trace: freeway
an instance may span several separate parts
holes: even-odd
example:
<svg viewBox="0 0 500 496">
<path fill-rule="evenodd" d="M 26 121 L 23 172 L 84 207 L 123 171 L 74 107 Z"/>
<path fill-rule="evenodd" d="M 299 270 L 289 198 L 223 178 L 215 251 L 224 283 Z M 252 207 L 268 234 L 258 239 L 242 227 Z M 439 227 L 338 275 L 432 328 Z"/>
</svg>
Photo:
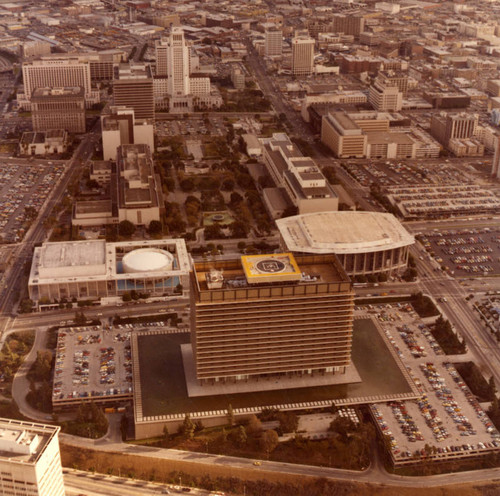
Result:
<svg viewBox="0 0 500 496">
<path fill-rule="evenodd" d="M 192 488 L 187 492 L 188 487 L 162 484 L 144 481 L 94 473 L 65 468 L 63 471 L 64 475 L 65 492 L 67 496 L 77 496 L 81 495 L 90 496 L 137 496 L 138 494 L 146 496 L 162 494 L 204 496 L 210 494 L 208 491 Z"/>
<path fill-rule="evenodd" d="M 317 477 L 354 482 L 367 482 L 375 484 L 382 484 L 394 487 L 424 488 L 429 487 L 436 487 L 470 482 L 491 481 L 500 480 L 497 468 L 422 477 L 407 477 L 387 473 L 380 460 L 376 459 L 369 468 L 363 471 L 355 471 L 316 466 L 269 461 L 262 461 L 260 466 L 255 466 L 252 459 L 192 452 L 170 449 L 166 449 L 112 442 L 108 443 L 91 440 L 77 439 L 61 433 L 60 438 L 61 444 L 100 450 L 106 452 L 120 453 L 143 457 L 200 464 L 211 466 L 246 469 L 272 478 L 272 473 L 289 474 L 297 476 Z"/>
</svg>

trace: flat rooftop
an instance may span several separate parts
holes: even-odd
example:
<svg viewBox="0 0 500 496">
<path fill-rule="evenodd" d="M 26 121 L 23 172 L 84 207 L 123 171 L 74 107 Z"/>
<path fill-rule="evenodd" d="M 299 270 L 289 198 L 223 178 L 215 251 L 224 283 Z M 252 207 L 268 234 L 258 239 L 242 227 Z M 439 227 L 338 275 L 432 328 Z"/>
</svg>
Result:
<svg viewBox="0 0 500 496">
<path fill-rule="evenodd" d="M 96 200 L 94 201 L 79 201 L 75 203 L 75 214 L 85 214 L 112 213 L 112 200 Z"/>
<path fill-rule="evenodd" d="M 295 257 L 290 253 L 285 254 L 265 254 L 224 261 L 210 262 L 195 262 L 193 274 L 195 282 L 194 293 L 198 296 L 202 293 L 219 292 L 226 292 L 222 299 L 245 299 L 254 297 L 258 298 L 259 294 L 247 293 L 238 289 L 247 289 L 256 284 L 260 288 L 283 286 L 290 288 L 297 285 L 309 284 L 330 283 L 334 284 L 338 287 L 337 291 L 350 291 L 350 281 L 345 272 L 334 256 L 309 256 Z M 219 286 L 210 288 L 211 275 L 215 272 L 219 272 L 222 278 Z M 320 293 L 334 291 L 325 287 Z M 216 296 L 206 297 L 210 299 L 220 299 Z M 291 296 L 294 289 L 290 289 Z"/>
<path fill-rule="evenodd" d="M 339 404 L 355 404 L 386 401 L 398 398 L 413 398 L 418 395 L 405 370 L 404 365 L 390 349 L 390 345 L 371 319 L 354 320 L 352 361 L 361 378 L 361 382 L 304 388 L 282 389 L 269 391 L 232 394 L 224 394 L 193 397 L 188 396 L 182 360 L 181 345 L 191 342 L 189 333 L 178 334 L 156 333 L 138 335 L 136 343 L 132 345 L 134 367 L 138 366 L 140 377 L 136 377 L 134 371 L 134 404 L 136 421 L 174 420 L 183 419 L 186 413 L 191 413 L 194 418 L 210 412 L 225 411 L 229 403 L 236 409 L 253 413 L 253 409 L 261 410 L 265 407 L 296 408 L 306 408 L 310 405 L 327 407 L 334 401 Z M 137 394 L 138 387 L 141 391 L 140 400 Z"/>
<path fill-rule="evenodd" d="M 354 120 L 352 120 L 350 116 L 342 112 L 335 112 L 331 114 L 333 118 L 337 121 L 342 128 L 342 129 L 349 130 L 358 130 L 360 129 L 358 125 L 356 124 Z"/>
<path fill-rule="evenodd" d="M 413 145 L 414 142 L 407 133 L 403 133 L 393 132 L 389 133 L 383 132 L 368 132 L 367 135 L 367 140 L 368 144 L 385 143 L 393 143 L 402 144 Z"/>
<path fill-rule="evenodd" d="M 414 243 L 414 239 L 392 214 L 372 212 L 331 211 L 299 215 L 276 220 L 280 233 L 288 249 L 294 252 L 317 253 L 336 253 L 336 254 L 369 252 L 406 246 Z"/>
<path fill-rule="evenodd" d="M 44 243 L 41 250 L 40 265 L 44 268 L 54 268 L 89 265 L 100 265 L 105 263 L 105 252 L 106 244 L 104 240 L 93 240 L 95 241 L 57 243 Z"/>
<path fill-rule="evenodd" d="M 60 430 L 60 426 L 55 426 L 4 418 L 0 418 L 0 433 L 2 437 L 0 440 L 0 461 L 5 460 L 12 463 L 27 464 L 34 465 L 43 452 L 50 441 Z"/>
</svg>

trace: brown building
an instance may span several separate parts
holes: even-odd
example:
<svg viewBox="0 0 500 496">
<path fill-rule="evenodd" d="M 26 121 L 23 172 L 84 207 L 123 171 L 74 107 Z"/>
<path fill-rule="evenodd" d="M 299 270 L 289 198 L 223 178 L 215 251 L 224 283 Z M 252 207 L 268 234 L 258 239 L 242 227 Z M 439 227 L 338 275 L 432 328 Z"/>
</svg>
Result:
<svg viewBox="0 0 500 496">
<path fill-rule="evenodd" d="M 153 81 L 150 67 L 144 64 L 131 64 L 121 64 L 118 73 L 118 78 L 113 80 L 113 90 L 114 104 L 118 106 L 124 106 L 134 109 L 135 119 L 154 119 L 154 113 L 155 109 L 154 104 Z"/>
<path fill-rule="evenodd" d="M 465 139 L 473 137 L 476 133 L 477 125 L 478 127 L 479 118 L 477 114 L 457 113 L 447 113 L 441 112 L 440 114 L 431 116 L 431 135 L 444 146 L 448 146 L 450 140 L 455 139 Z"/>
<path fill-rule="evenodd" d="M 84 89 L 81 87 L 66 87 L 62 88 L 38 88 L 34 90 L 31 100 L 32 118 L 33 131 L 40 132 L 62 129 L 69 132 L 76 133 L 84 133 L 86 129 L 85 122 L 85 104 Z"/>
<path fill-rule="evenodd" d="M 345 74 L 352 74 L 364 72 L 374 73 L 378 72 L 382 64 L 382 60 L 377 57 L 364 57 L 352 55 L 348 54 L 349 55 L 342 55 L 340 59 L 340 73 Z"/>
<path fill-rule="evenodd" d="M 293 377 L 343 373 L 351 361 L 354 292 L 350 280 L 334 255 L 308 255 L 294 257 L 290 252 L 280 254 L 245 256 L 235 260 L 195 263 L 192 274 L 192 343 L 197 379 L 202 385 L 230 381 L 239 381 L 277 376 Z"/>
<path fill-rule="evenodd" d="M 423 98 L 431 104 L 433 105 L 433 108 L 440 108 L 444 109 L 453 108 L 465 108 L 469 106 L 471 101 L 470 96 L 465 95 L 462 93 L 451 93 L 423 92 Z"/>
</svg>

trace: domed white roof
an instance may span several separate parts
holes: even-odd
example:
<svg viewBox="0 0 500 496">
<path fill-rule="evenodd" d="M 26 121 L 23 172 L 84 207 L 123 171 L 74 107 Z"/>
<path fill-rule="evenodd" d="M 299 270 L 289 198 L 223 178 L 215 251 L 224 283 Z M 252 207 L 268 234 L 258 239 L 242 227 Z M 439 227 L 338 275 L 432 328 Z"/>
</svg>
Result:
<svg viewBox="0 0 500 496">
<path fill-rule="evenodd" d="M 399 222 L 393 215 L 388 213 L 353 211 L 328 211 L 305 214 L 279 219 L 275 222 L 288 249 L 294 252 L 347 254 L 352 253 L 366 253 L 397 248 L 414 244 L 414 238 Z"/>
<path fill-rule="evenodd" d="M 173 265 L 174 258 L 172 254 L 164 250 L 153 248 L 139 248 L 128 253 L 124 256 L 122 261 L 124 273 L 147 272 L 156 272 L 164 270 L 171 270 Z"/>
</svg>

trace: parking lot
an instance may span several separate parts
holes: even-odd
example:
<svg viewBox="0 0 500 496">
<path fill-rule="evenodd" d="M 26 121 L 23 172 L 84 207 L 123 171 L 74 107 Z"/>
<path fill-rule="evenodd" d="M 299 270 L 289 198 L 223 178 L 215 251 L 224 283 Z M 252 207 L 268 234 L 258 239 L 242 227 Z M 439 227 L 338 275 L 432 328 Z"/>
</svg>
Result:
<svg viewBox="0 0 500 496">
<path fill-rule="evenodd" d="M 452 165 L 447 163 L 434 163 L 430 165 L 425 162 L 420 163 L 382 162 L 375 161 L 367 164 L 359 163 L 344 163 L 343 168 L 363 186 L 368 187 L 373 183 L 377 183 L 381 186 L 396 186 L 400 185 L 409 186 L 459 184 L 466 184 L 471 180 L 462 172 Z"/>
<path fill-rule="evenodd" d="M 439 218 L 445 216 L 464 216 L 482 214 L 500 213 L 500 201 L 493 191 L 484 188 L 478 185 L 457 185 L 423 186 L 391 186 L 387 188 L 387 198 L 393 206 L 397 207 L 404 219 Z"/>
<path fill-rule="evenodd" d="M 500 274 L 500 229 L 492 221 L 492 227 L 459 229 L 455 230 L 435 230 L 422 233 L 418 238 L 430 255 L 442 266 L 448 267 L 455 275 L 460 276 L 471 275 L 478 276 L 496 274 Z"/>
<path fill-rule="evenodd" d="M 57 183 L 64 170 L 64 165 L 40 163 L 26 165 L 6 163 L 0 172 L 0 195 L 1 199 L 0 208 L 0 228 L 3 241 L 16 242 L 22 239 L 27 229 L 29 220 L 25 215 L 25 207 L 32 207 L 38 214 L 44 202 L 50 195 L 52 189 Z"/>
<path fill-rule="evenodd" d="M 473 301 L 474 307 L 484 319 L 490 330 L 496 334 L 498 339 L 500 340 L 500 292 L 496 292 L 497 294 L 476 295 Z"/>
<path fill-rule="evenodd" d="M 178 136 L 199 137 L 207 135 L 214 136 L 224 136 L 226 132 L 225 126 L 222 118 L 215 118 L 211 117 L 209 121 L 202 119 L 166 120 L 159 120 L 155 122 L 155 132 L 159 137 Z"/>
<path fill-rule="evenodd" d="M 132 368 L 130 344 L 130 330 L 119 329 L 113 330 L 107 330 L 99 326 L 70 327 L 59 331 L 56 352 L 53 397 L 54 402 L 68 399 L 110 397 L 117 395 L 132 394 Z"/>
<path fill-rule="evenodd" d="M 419 400 L 372 405 L 371 410 L 380 431 L 388 437 L 391 453 L 395 463 L 409 463 L 414 457 L 431 456 L 436 458 L 459 457 L 480 455 L 490 451 L 500 451 L 500 435 L 483 409 L 455 369 L 452 362 L 473 361 L 473 357 L 469 355 L 445 356 L 427 327 L 407 304 L 389 304 L 358 308 L 356 312 L 369 313 L 375 316 L 391 344 L 402 360 L 420 392 L 421 396 Z"/>
</svg>

